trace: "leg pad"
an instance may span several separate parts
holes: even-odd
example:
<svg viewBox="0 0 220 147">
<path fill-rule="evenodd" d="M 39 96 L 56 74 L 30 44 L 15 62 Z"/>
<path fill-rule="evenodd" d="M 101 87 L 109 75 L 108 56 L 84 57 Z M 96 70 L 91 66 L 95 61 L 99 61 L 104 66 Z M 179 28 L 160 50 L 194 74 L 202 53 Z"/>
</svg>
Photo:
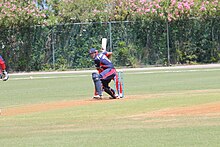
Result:
<svg viewBox="0 0 220 147">
<path fill-rule="evenodd" d="M 93 74 L 92 72 L 92 77 L 94 84 L 96 90 L 99 96 L 102 96 L 102 86 L 101 81 L 99 75 L 99 74 L 94 72 Z"/>
</svg>

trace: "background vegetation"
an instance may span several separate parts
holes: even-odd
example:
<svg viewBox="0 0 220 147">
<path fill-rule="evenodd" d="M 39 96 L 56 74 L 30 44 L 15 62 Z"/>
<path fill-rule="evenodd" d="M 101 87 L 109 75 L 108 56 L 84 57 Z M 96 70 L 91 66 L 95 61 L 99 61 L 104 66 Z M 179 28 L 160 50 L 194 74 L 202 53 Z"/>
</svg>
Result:
<svg viewBox="0 0 220 147">
<path fill-rule="evenodd" d="M 153 1 L 141 0 L 111 0 L 107 1 L 101 0 L 88 0 L 85 2 L 81 0 L 64 0 L 24 1 L 10 0 L 10 1 L 0 1 L 0 11 L 2 12 L 0 16 L 0 42 L 1 50 L 0 52 L 5 59 L 10 71 L 25 71 L 38 70 L 63 69 L 86 68 L 90 67 L 91 63 L 88 58 L 87 53 L 88 48 L 93 47 L 100 48 L 101 38 L 108 37 L 108 50 L 113 51 L 115 55 L 113 58 L 114 62 L 117 66 L 126 66 L 133 67 L 149 65 L 191 64 L 219 62 L 220 56 L 220 32 L 219 22 L 220 8 L 220 3 L 216 0 L 205 1 L 195 0 L 157 0 Z"/>
</svg>

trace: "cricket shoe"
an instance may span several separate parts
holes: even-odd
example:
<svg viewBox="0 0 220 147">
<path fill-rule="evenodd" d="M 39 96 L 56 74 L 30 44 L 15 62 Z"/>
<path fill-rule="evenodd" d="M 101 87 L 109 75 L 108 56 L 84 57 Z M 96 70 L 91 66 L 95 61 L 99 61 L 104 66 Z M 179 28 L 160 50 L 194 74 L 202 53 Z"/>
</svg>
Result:
<svg viewBox="0 0 220 147">
<path fill-rule="evenodd" d="M 3 70 L 2 73 L 1 78 L 3 81 L 7 81 L 9 78 L 9 76 L 7 72 L 5 71 L 7 70 Z"/>
<path fill-rule="evenodd" d="M 94 94 L 93 99 L 102 99 L 102 96 L 96 95 L 95 96 Z"/>
<path fill-rule="evenodd" d="M 115 94 L 115 99 L 119 99 L 120 98 L 118 94 Z"/>
<path fill-rule="evenodd" d="M 123 98 L 123 95 L 121 94 L 117 95 L 119 94 L 115 94 L 116 99 Z"/>
<path fill-rule="evenodd" d="M 116 93 L 113 98 L 112 96 L 110 97 L 108 98 L 110 99 L 119 99 L 120 98 Z"/>
<path fill-rule="evenodd" d="M 3 81 L 7 81 L 9 79 L 9 75 L 3 75 L 2 78 Z"/>
<path fill-rule="evenodd" d="M 124 97 L 122 93 L 120 93 L 119 96 L 119 98 L 123 98 Z"/>
</svg>

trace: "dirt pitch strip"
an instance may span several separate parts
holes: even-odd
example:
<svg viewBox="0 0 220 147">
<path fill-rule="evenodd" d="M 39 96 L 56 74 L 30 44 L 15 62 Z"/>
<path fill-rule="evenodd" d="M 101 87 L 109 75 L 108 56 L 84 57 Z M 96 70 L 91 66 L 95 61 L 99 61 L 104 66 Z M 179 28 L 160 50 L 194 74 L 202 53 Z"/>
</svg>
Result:
<svg viewBox="0 0 220 147">
<path fill-rule="evenodd" d="M 154 111 L 147 113 L 130 116 L 130 117 L 135 119 L 142 118 L 160 117 L 165 117 L 182 116 L 206 116 L 219 115 L 220 117 L 220 102 L 216 102 L 218 103 L 210 103 L 198 105 L 196 105 L 188 107 L 182 107 L 168 108 L 155 111 Z"/>
<path fill-rule="evenodd" d="M 119 99 L 111 99 L 105 98 L 101 100 L 92 99 L 82 100 L 66 101 L 62 101 L 46 103 L 34 104 L 21 106 L 17 106 L 8 108 L 1 109 L 1 116 L 12 116 L 26 114 L 34 113 L 39 112 L 44 112 L 52 110 L 60 109 L 77 106 L 81 106 L 94 104 L 99 103 L 109 103 L 114 100 L 121 100 Z"/>
<path fill-rule="evenodd" d="M 1 112 L 1 116 L 13 116 L 25 114 L 35 113 L 40 112 L 44 112 L 52 110 L 61 109 L 71 107 L 89 105 L 96 104 L 109 103 L 117 101 L 126 101 L 135 100 L 138 98 L 136 97 L 143 98 L 151 98 L 161 96 L 159 95 L 142 95 L 138 96 L 136 95 L 134 96 L 127 96 L 126 98 L 116 99 L 110 99 L 106 98 L 101 100 L 90 99 L 84 100 L 62 101 L 46 103 L 36 104 L 31 105 L 17 106 L 9 108 L 2 109 Z M 136 119 L 140 118 L 153 117 L 158 117 L 183 116 L 187 116 L 208 115 L 220 115 L 220 102 L 215 102 L 217 103 L 209 103 L 203 104 L 184 107 L 180 107 L 168 108 L 155 111 L 147 112 L 148 113 L 134 115 L 129 117 Z"/>
</svg>

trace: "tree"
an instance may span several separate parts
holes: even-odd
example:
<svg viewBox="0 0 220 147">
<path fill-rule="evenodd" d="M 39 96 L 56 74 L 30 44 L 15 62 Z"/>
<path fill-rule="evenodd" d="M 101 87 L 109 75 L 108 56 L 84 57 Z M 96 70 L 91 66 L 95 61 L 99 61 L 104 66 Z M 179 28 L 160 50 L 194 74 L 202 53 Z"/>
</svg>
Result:
<svg viewBox="0 0 220 147">
<path fill-rule="evenodd" d="M 39 9 L 34 2 L 29 1 L 11 0 L 9 1 L 4 1 L 0 3 L 0 12 L 1 10 L 0 19 L 0 26 L 9 28 L 10 27 L 20 27 L 33 25 L 42 24 L 44 23 L 46 16 L 45 12 L 44 11 Z"/>
</svg>

